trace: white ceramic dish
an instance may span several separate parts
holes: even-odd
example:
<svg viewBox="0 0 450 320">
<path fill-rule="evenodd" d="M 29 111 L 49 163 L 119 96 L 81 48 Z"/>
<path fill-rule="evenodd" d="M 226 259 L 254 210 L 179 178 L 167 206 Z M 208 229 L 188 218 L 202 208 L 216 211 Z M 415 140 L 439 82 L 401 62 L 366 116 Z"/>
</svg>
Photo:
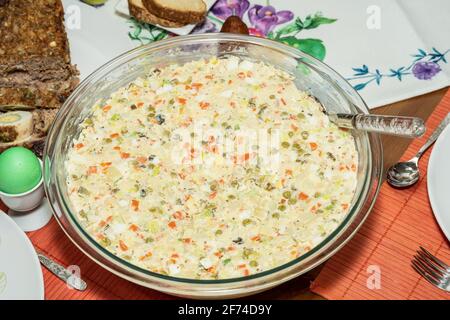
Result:
<svg viewBox="0 0 450 320">
<path fill-rule="evenodd" d="M 427 183 L 429 199 L 435 216 L 442 230 L 448 239 L 450 240 L 450 161 L 450 126 L 447 126 L 438 139 L 432 151 L 428 165 L 428 178 Z"/>
<path fill-rule="evenodd" d="M 14 222 L 10 217 L 0 210 L 0 300 L 44 300 L 44 285 L 42 271 L 35 249 L 26 235 Z"/>
</svg>

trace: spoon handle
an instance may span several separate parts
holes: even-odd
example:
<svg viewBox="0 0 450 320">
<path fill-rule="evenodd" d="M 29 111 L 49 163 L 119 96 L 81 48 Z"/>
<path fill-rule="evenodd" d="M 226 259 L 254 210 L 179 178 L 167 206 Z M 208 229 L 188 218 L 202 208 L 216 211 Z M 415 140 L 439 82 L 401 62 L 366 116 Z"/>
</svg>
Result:
<svg viewBox="0 0 450 320">
<path fill-rule="evenodd" d="M 75 275 L 64 267 L 47 256 L 40 251 L 36 250 L 39 260 L 47 269 L 60 279 L 68 284 L 75 289 L 79 291 L 83 291 L 87 288 L 87 284 L 80 278 Z"/>
<path fill-rule="evenodd" d="M 413 138 L 421 137 L 425 132 L 425 126 L 422 119 L 415 117 L 387 116 L 381 115 L 359 114 L 330 114 L 330 120 L 340 127 L 357 129 L 366 131 L 399 136 Z"/>
<path fill-rule="evenodd" d="M 423 146 L 422 146 L 415 157 L 420 158 L 423 153 L 434 143 L 442 132 L 450 122 L 450 113 L 447 114 L 447 115 L 442 121 L 432 134 L 430 136 Z"/>
</svg>

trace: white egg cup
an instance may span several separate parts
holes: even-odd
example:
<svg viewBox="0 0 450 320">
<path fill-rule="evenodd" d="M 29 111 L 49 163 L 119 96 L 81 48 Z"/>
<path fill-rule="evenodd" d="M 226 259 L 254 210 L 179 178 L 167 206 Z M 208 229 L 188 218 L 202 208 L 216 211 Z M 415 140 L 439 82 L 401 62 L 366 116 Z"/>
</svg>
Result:
<svg viewBox="0 0 450 320">
<path fill-rule="evenodd" d="M 33 189 L 32 189 L 23 193 L 17 194 L 9 194 L 0 191 L 0 198 L 9 209 L 8 214 L 24 232 L 34 231 L 43 227 L 50 221 L 52 214 L 47 200 L 44 196 L 43 176 L 38 183 Z M 42 169 L 42 161 L 39 159 L 40 164 Z"/>
</svg>

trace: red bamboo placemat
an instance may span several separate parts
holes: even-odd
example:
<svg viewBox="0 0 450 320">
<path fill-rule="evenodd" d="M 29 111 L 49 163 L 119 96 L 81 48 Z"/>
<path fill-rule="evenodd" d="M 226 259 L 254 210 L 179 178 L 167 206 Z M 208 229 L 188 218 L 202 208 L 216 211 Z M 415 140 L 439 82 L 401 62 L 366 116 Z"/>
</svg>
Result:
<svg viewBox="0 0 450 320">
<path fill-rule="evenodd" d="M 311 286 L 312 291 L 328 299 L 450 299 L 450 294 L 437 289 L 422 278 L 411 268 L 410 261 L 419 246 L 423 246 L 441 259 L 450 263 L 450 244 L 440 229 L 434 217 L 428 200 L 426 174 L 430 150 L 423 157 L 419 165 L 422 175 L 420 180 L 414 187 L 404 190 L 395 189 L 384 182 L 375 206 L 369 217 L 360 230 L 348 244 L 327 262 L 322 270 Z M 450 110 L 450 89 L 427 121 L 427 133 L 424 137 L 413 141 L 401 159 L 406 160 L 412 158 L 424 142 Z M 375 273 L 379 270 L 379 289 L 374 286 Z"/>
<path fill-rule="evenodd" d="M 420 244 L 444 260 L 450 261 L 450 250 L 449 243 L 441 232 L 432 214 L 428 199 L 426 187 L 426 172 L 429 153 L 427 151 L 419 165 L 423 174 L 420 182 L 415 186 L 407 190 L 396 190 L 385 184 L 381 189 L 377 203 L 370 216 L 356 236 L 328 262 L 311 287 L 314 292 L 330 299 L 449 299 L 450 295 L 434 288 L 416 274 L 410 266 L 410 259 Z M 88 290 L 81 292 L 71 289 L 43 267 L 46 299 L 171 299 L 171 296 L 133 284 L 116 276 L 100 267 L 79 251 L 67 238 L 53 218 L 49 224 L 41 230 L 27 233 L 34 245 L 56 261 L 66 266 L 75 265 L 80 268 L 82 277 L 88 284 Z M 413 142 L 402 158 L 407 159 L 413 156 L 428 136 L 450 110 L 450 90 L 446 95 L 431 116 L 427 123 L 428 132 L 426 136 Z M 369 290 L 366 285 L 369 274 L 366 269 L 370 266 L 379 266 L 381 273 L 381 289 Z M 6 209 L 0 201 L 0 209 Z"/>
</svg>

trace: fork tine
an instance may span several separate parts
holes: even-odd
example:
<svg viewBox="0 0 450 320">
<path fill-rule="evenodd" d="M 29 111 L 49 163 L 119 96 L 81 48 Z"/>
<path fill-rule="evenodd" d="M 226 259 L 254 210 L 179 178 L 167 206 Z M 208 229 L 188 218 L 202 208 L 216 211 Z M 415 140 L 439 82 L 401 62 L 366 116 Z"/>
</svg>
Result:
<svg viewBox="0 0 450 320">
<path fill-rule="evenodd" d="M 415 271 L 421 276 L 427 280 L 428 282 L 437 287 L 440 285 L 439 282 L 432 278 L 425 272 L 417 266 L 415 261 L 413 259 L 412 264 L 412 266 Z"/>
<path fill-rule="evenodd" d="M 417 259 L 417 256 L 413 256 L 415 257 L 415 261 L 421 268 L 423 270 L 430 276 L 432 277 L 439 282 L 442 280 L 442 276 L 431 269 L 428 265 Z"/>
<path fill-rule="evenodd" d="M 421 251 L 432 260 L 437 264 L 447 271 L 447 273 L 450 269 L 450 266 L 449 266 L 445 263 L 433 255 L 427 250 L 424 247 L 420 246 Z"/>
<path fill-rule="evenodd" d="M 428 256 L 424 256 L 423 253 L 417 252 L 419 253 L 415 256 L 417 260 L 421 261 L 423 263 L 434 270 L 436 273 L 442 277 L 448 276 L 446 270 L 435 264 L 433 260 L 431 260 Z"/>
</svg>

